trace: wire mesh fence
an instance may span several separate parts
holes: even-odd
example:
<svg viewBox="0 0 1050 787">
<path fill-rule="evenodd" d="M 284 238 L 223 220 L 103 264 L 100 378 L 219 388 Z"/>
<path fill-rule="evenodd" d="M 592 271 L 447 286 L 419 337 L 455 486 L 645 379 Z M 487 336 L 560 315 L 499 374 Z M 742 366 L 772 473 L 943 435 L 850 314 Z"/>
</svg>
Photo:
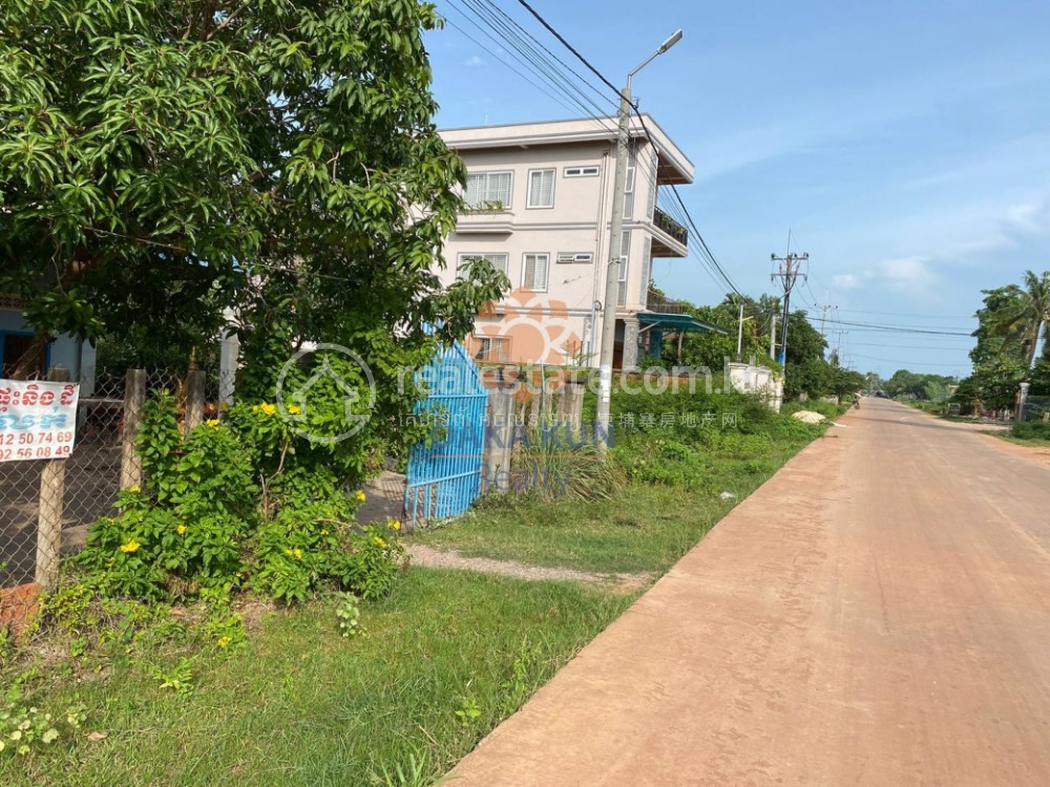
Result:
<svg viewBox="0 0 1050 787">
<path fill-rule="evenodd" d="M 1020 420 L 1025 421 L 1043 421 L 1050 420 L 1050 397 L 1042 397 L 1030 396 L 1025 399 L 1024 406 L 1020 415 Z"/>
<path fill-rule="evenodd" d="M 137 372 L 98 370 L 91 379 L 83 381 L 75 413 L 75 441 L 67 458 L 35 459 L 19 457 L 19 441 L 28 439 L 0 421 L 0 452 L 5 441 L 11 444 L 12 454 L 0 453 L 0 627 L 23 618 L 31 609 L 40 586 L 47 586 L 56 574 L 60 557 L 78 551 L 85 543 L 88 527 L 103 516 L 111 515 L 120 489 L 141 481 L 140 464 L 133 445 L 143 401 L 163 390 L 175 396 L 183 426 L 190 426 L 218 411 L 219 388 L 232 389 L 232 383 L 224 387 L 217 373 L 192 375 L 165 370 Z"/>
</svg>

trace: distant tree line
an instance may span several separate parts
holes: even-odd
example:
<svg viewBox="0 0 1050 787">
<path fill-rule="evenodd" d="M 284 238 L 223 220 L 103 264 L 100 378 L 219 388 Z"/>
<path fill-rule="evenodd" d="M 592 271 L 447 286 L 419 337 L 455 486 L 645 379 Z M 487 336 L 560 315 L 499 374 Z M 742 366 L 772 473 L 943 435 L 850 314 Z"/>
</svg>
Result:
<svg viewBox="0 0 1050 787">
<path fill-rule="evenodd" d="M 741 360 L 746 361 L 753 357 L 759 362 L 785 374 L 785 398 L 797 399 L 803 394 L 813 397 L 832 396 L 848 396 L 864 387 L 866 378 L 860 373 L 842 366 L 835 351 L 825 358 L 828 347 L 825 337 L 810 324 L 805 310 L 794 310 L 789 315 L 787 351 L 784 368 L 769 353 L 769 342 L 773 319 L 778 319 L 777 332 L 783 331 L 779 321 L 782 312 L 778 297 L 764 294 L 757 299 L 730 293 L 720 304 L 698 306 L 685 301 L 675 302 L 692 316 L 725 330 L 727 334 L 709 333 L 689 333 L 664 345 L 662 359 L 667 366 L 682 365 L 720 370 L 727 358 L 736 359 L 741 305 L 744 318 Z M 664 293 L 654 286 L 649 293 L 652 300 L 665 299 Z"/>
</svg>

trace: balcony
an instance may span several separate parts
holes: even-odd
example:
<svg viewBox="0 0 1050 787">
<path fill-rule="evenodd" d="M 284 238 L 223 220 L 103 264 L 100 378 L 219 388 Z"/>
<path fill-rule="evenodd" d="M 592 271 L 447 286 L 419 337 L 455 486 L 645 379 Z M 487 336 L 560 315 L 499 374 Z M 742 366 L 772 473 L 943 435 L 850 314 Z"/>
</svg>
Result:
<svg viewBox="0 0 1050 787">
<path fill-rule="evenodd" d="M 514 232 L 514 213 L 499 204 L 494 204 L 475 209 L 468 209 L 461 213 L 457 222 L 456 232 L 462 234 L 497 234 L 508 235 Z"/>
<path fill-rule="evenodd" d="M 654 208 L 653 225 L 657 231 L 654 235 L 652 253 L 652 257 L 685 257 L 688 253 L 688 230 L 659 208 Z"/>
</svg>

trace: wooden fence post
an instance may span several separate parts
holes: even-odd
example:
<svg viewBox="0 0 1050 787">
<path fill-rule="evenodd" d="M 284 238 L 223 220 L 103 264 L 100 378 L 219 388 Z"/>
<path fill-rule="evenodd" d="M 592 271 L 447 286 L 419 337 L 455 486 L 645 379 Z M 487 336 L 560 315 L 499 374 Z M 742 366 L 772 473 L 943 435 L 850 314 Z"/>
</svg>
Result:
<svg viewBox="0 0 1050 787">
<path fill-rule="evenodd" d="M 122 441 L 121 478 L 121 489 L 142 485 L 142 468 L 141 459 L 136 449 L 136 439 L 141 423 L 146 390 L 146 372 L 141 369 L 129 369 L 126 376 L 125 387 L 124 418 Z"/>
<path fill-rule="evenodd" d="M 37 541 L 36 545 L 35 582 L 45 590 L 52 590 L 57 583 L 60 557 L 66 463 L 66 459 L 52 459 L 45 462 L 41 475 L 39 498 Z M 57 367 L 49 371 L 48 380 L 56 382 L 70 382 L 70 373 L 68 369 Z"/>
<path fill-rule="evenodd" d="M 192 370 L 187 373 L 186 384 L 186 400 L 184 430 L 184 435 L 188 437 L 191 431 L 203 421 L 205 401 L 205 384 L 206 374 L 200 370 Z"/>
</svg>

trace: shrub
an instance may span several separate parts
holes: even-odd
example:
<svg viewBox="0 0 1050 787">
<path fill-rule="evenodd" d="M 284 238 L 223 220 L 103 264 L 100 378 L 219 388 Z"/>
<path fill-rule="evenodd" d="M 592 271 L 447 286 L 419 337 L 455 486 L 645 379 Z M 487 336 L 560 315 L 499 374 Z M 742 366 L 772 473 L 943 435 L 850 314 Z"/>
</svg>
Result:
<svg viewBox="0 0 1050 787">
<path fill-rule="evenodd" d="M 1016 438 L 1021 439 L 1031 439 L 1050 440 L 1050 422 L 1046 421 L 1038 421 L 1028 422 L 1018 421 L 1013 424 L 1011 428 L 1011 435 Z"/>
<path fill-rule="evenodd" d="M 90 528 L 86 548 L 75 561 L 94 573 L 101 594 L 155 600 L 193 598 L 206 591 L 251 587 L 284 602 L 304 601 L 322 586 L 332 585 L 373 599 L 388 590 L 404 559 L 395 528 L 357 528 L 354 514 L 364 499 L 362 492 L 348 493 L 346 481 L 360 478 L 359 453 L 309 441 L 297 433 L 293 422 L 280 416 L 276 404 L 237 405 L 228 411 L 224 420 L 207 420 L 182 440 L 173 399 L 165 393 L 148 403 L 137 439 L 143 459 L 146 483 L 121 492 L 117 503 L 118 515 L 101 519 Z M 320 428 L 340 429 L 334 418 L 323 413 Z"/>
</svg>

